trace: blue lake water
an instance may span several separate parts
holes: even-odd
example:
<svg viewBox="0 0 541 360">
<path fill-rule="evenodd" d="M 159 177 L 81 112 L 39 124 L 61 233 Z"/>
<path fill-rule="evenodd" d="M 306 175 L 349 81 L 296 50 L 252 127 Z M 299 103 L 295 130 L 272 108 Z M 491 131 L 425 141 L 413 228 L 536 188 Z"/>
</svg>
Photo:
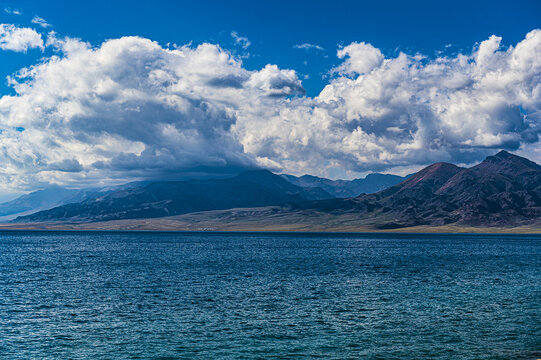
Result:
<svg viewBox="0 0 541 360">
<path fill-rule="evenodd" d="M 541 237 L 529 235 L 377 235 L 221 233 L 0 232 L 0 359 L 173 359 L 332 358 L 401 359 L 541 359 Z"/>
</svg>

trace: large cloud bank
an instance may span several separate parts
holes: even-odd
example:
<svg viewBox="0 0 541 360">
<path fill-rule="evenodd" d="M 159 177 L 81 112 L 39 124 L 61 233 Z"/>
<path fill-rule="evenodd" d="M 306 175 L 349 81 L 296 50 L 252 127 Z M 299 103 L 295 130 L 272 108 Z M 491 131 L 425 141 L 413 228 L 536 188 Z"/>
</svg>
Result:
<svg viewBox="0 0 541 360">
<path fill-rule="evenodd" d="M 270 64 L 257 71 L 246 70 L 239 59 L 217 45 L 205 44 L 194 47 L 165 48 L 150 40 L 138 37 L 126 37 L 110 40 L 96 47 L 75 39 L 48 37 L 47 46 L 56 49 L 56 54 L 29 68 L 25 68 L 9 79 L 17 94 L 0 97 L 0 186 L 23 189 L 50 183 L 68 184 L 73 186 L 141 178 L 172 178 L 198 173 L 226 173 L 259 166 L 296 174 L 308 173 L 325 176 L 334 170 L 356 173 L 372 170 L 390 170 L 422 165 L 435 161 L 473 162 L 497 149 L 539 148 L 538 136 L 541 129 L 541 31 L 535 29 L 514 47 L 500 47 L 501 38 L 493 36 L 467 54 L 432 59 L 401 54 L 394 58 L 385 58 L 381 51 L 369 44 L 353 43 L 337 51 L 343 62 L 332 71 L 332 80 L 316 98 L 306 96 L 295 71 L 282 69 Z"/>
<path fill-rule="evenodd" d="M 366 43 L 354 43 L 340 50 L 337 55 L 345 60 L 334 71 L 337 75 L 316 98 L 300 98 L 270 111 L 262 108 L 259 114 L 241 122 L 241 140 L 247 151 L 289 170 L 298 169 L 308 172 L 315 172 L 323 166 L 332 166 L 354 171 L 379 170 L 402 166 L 420 165 L 438 161 L 451 161 L 461 163 L 476 161 L 500 148 L 514 150 L 537 143 L 541 125 L 541 31 L 535 30 L 514 47 L 500 49 L 501 38 L 494 36 L 483 42 L 471 54 L 431 59 L 403 54 L 387 60 L 379 50 Z"/>
</svg>

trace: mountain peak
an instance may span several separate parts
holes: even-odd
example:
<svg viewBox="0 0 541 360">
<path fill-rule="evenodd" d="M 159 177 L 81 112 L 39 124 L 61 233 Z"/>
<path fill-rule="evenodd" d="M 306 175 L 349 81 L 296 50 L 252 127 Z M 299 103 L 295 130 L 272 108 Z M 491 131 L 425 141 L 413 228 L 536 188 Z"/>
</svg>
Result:
<svg viewBox="0 0 541 360">
<path fill-rule="evenodd" d="M 541 170 L 541 166 L 527 159 L 503 150 L 496 154 L 488 157 L 478 165 L 472 168 L 476 171 L 481 171 L 491 173 L 498 173 L 506 175 L 518 175 L 527 172 Z"/>
<path fill-rule="evenodd" d="M 410 178 L 413 182 L 428 178 L 444 176 L 445 178 L 450 173 L 454 174 L 462 169 L 456 165 L 444 162 L 439 162 L 428 166 L 420 171 L 416 174 Z"/>
<path fill-rule="evenodd" d="M 504 150 L 501 150 L 501 151 L 494 155 L 494 157 L 502 158 L 506 158 L 514 156 L 516 156 Z"/>
<path fill-rule="evenodd" d="M 488 155 L 484 161 L 496 161 L 500 162 L 504 160 L 526 161 L 530 162 L 532 161 L 522 157 L 508 152 L 504 150 L 500 150 L 497 154 L 489 156 Z"/>
<path fill-rule="evenodd" d="M 420 197 L 418 198 L 429 196 L 444 184 L 452 177 L 464 169 L 453 164 L 443 162 L 439 162 L 426 167 L 395 187 L 401 191 L 414 191 L 415 196 Z"/>
</svg>

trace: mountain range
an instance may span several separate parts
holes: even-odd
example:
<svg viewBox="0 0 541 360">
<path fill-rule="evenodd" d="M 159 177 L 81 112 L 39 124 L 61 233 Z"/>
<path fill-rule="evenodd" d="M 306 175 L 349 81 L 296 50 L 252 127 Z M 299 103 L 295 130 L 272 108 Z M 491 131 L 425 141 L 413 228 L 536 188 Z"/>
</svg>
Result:
<svg viewBox="0 0 541 360">
<path fill-rule="evenodd" d="M 193 212 L 241 207 L 253 207 L 305 202 L 309 200 L 317 200 L 334 198 L 330 194 L 318 187 L 303 188 L 295 185 L 267 170 L 254 170 L 241 173 L 233 178 L 197 180 L 152 182 L 108 193 L 102 196 L 91 198 L 81 202 L 68 204 L 39 212 L 30 215 L 18 217 L 15 221 L 22 222 L 47 221 L 99 221 L 117 219 L 148 218 L 169 216 Z"/>
<path fill-rule="evenodd" d="M 332 180 L 309 175 L 298 177 L 290 175 L 280 175 L 290 182 L 298 186 L 312 188 L 318 187 L 324 190 L 336 198 L 349 198 L 358 196 L 362 194 L 368 194 L 377 192 L 399 183 L 408 178 L 390 174 L 384 174 L 375 173 L 365 176 L 367 177 L 351 180 Z"/>
<path fill-rule="evenodd" d="M 14 200 L 0 204 L 0 220 L 8 220 L 65 205 L 82 202 L 104 196 L 110 193 L 118 191 L 113 197 L 118 198 L 125 196 L 129 196 L 130 192 L 126 192 L 127 189 L 148 185 L 152 182 L 133 182 L 124 185 L 111 187 L 76 190 L 63 188 L 56 186 L 36 191 L 22 196 Z M 356 196 L 362 193 L 372 193 L 397 183 L 405 179 L 399 176 L 379 174 L 369 174 L 365 179 L 343 180 L 333 180 L 307 175 L 300 177 L 289 175 L 280 175 L 289 183 L 305 189 L 295 191 L 303 193 L 302 200 L 313 199 L 344 198 Z M 157 182 L 153 185 L 136 191 L 153 191 L 165 186 L 173 186 L 188 189 L 198 183 L 207 188 L 224 186 L 224 182 L 215 180 L 203 181 L 191 180 L 193 181 Z M 283 202 L 299 201 L 299 198 L 286 199 L 282 197 L 272 204 L 279 204 Z M 268 175 L 268 171 L 261 171 L 261 185 L 265 180 L 263 175 Z M 275 182 L 279 189 L 282 182 L 275 178 Z M 259 204 L 255 196 L 255 204 Z M 207 209 L 205 205 L 200 208 Z M 314 192 L 313 196 L 307 195 Z M 228 192 L 227 188 L 222 190 Z M 255 176 L 256 172 L 251 175 Z"/>
<path fill-rule="evenodd" d="M 527 159 L 509 153 L 504 150 L 495 155 L 487 157 L 483 162 L 470 168 L 464 168 L 448 163 L 436 163 L 427 167 L 400 183 L 382 191 L 349 199 L 339 199 L 299 204 L 296 209 L 310 209 L 330 213 L 353 213 L 365 222 L 369 219 L 370 224 L 378 228 L 399 228 L 423 225 L 438 226 L 451 224 L 477 226 L 515 226 L 538 222 L 541 218 L 541 166 Z"/>
<path fill-rule="evenodd" d="M 190 219 L 200 221 L 213 211 L 220 210 L 220 221 L 234 222 L 239 220 L 239 211 L 226 210 L 236 208 L 253 208 L 242 216 L 252 224 L 272 223 L 282 229 L 289 229 L 294 222 L 302 222 L 332 229 L 331 218 L 334 224 L 349 223 L 348 228 L 396 229 L 417 226 L 441 226 L 453 224 L 459 226 L 504 226 L 541 225 L 541 166 L 525 158 L 503 151 L 468 169 L 447 163 L 435 163 L 404 179 L 387 175 L 378 175 L 380 186 L 385 187 L 384 180 L 395 181 L 404 180 L 375 193 L 340 199 L 336 196 L 353 190 L 336 181 L 308 176 L 300 177 L 277 175 L 265 170 L 244 172 L 234 178 L 145 183 L 141 185 L 112 192 L 76 203 L 64 205 L 17 218 L 17 223 L 56 222 L 67 222 L 78 223 L 126 219 L 173 218 L 196 212 Z"/>
</svg>

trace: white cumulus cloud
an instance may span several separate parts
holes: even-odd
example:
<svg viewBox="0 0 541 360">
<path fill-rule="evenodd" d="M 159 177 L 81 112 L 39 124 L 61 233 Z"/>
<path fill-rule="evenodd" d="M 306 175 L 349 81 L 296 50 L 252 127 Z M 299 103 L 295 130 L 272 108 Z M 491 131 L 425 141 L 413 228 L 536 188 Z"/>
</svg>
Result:
<svg viewBox="0 0 541 360">
<path fill-rule="evenodd" d="M 247 153 L 232 131 L 242 104 L 251 100 L 290 95 L 303 90 L 293 71 L 282 70 L 270 65 L 259 71 L 245 71 L 240 61 L 216 45 L 204 44 L 194 47 L 167 49 L 150 40 L 137 37 L 126 37 L 107 41 L 97 48 L 75 39 L 58 39 L 53 37 L 48 42 L 62 52 L 62 56 L 53 56 L 46 61 L 22 70 L 11 80 L 17 95 L 0 97 L 0 154 L 0 182 L 15 187 L 33 186 L 43 183 L 91 183 L 101 180 L 128 179 L 142 177 L 168 178 L 196 172 L 228 172 L 257 165 L 254 156 Z"/>
<path fill-rule="evenodd" d="M 472 163 L 501 148 L 513 150 L 540 147 L 541 113 L 541 30 L 533 30 L 517 46 L 501 49 L 500 38 L 494 36 L 486 40 L 470 53 L 451 57 L 441 57 L 430 60 L 423 57 L 401 54 L 393 58 L 384 58 L 380 50 L 369 44 L 354 43 L 338 51 L 338 57 L 345 59 L 334 71 L 336 75 L 317 97 L 293 99 L 271 109 L 262 107 L 248 119 L 240 118 L 239 125 L 242 142 L 247 151 L 257 156 L 261 164 L 273 164 L 287 172 L 326 175 L 329 169 L 342 169 L 358 172 L 425 165 L 437 161 Z"/>
<path fill-rule="evenodd" d="M 342 74 L 363 74 L 368 73 L 375 68 L 380 66 L 384 59 L 384 57 L 380 50 L 369 44 L 363 43 L 353 43 L 341 49 L 337 52 L 337 56 L 342 59 L 345 58 L 344 63 L 334 70 Z"/>
<path fill-rule="evenodd" d="M 33 29 L 17 27 L 11 24 L 0 24 L 0 49 L 5 50 L 9 50 L 17 52 L 25 52 L 30 49 L 37 48 L 43 49 L 43 40 L 40 34 Z"/>
</svg>

